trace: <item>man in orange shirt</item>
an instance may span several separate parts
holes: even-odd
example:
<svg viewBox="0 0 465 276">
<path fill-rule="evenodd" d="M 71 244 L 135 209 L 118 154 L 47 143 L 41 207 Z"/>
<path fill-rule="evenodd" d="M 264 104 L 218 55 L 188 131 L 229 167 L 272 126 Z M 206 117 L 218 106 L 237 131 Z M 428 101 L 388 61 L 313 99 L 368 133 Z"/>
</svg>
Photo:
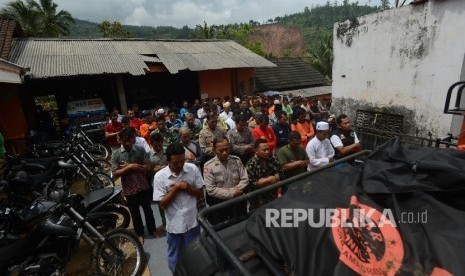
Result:
<svg viewBox="0 0 465 276">
<path fill-rule="evenodd" d="M 291 125 L 291 126 L 292 131 L 297 131 L 300 133 L 303 147 L 305 149 L 307 145 L 308 142 L 313 138 L 315 134 L 313 126 L 306 118 L 306 111 L 302 108 L 297 110 L 296 114 L 297 118 L 297 122 Z"/>
<path fill-rule="evenodd" d="M 155 123 L 152 114 L 149 112 L 148 112 L 144 114 L 145 116 L 145 123 L 140 126 L 140 134 L 150 145 L 150 133 L 157 128 L 156 121 Z"/>
<path fill-rule="evenodd" d="M 143 123 L 141 119 L 137 117 L 136 118 L 135 111 L 133 109 L 129 109 L 128 112 L 128 116 L 130 120 L 130 126 L 132 127 L 138 132 L 140 131 L 140 127 Z"/>
<path fill-rule="evenodd" d="M 269 125 L 269 119 L 267 115 L 261 115 L 257 118 L 256 122 L 257 120 L 258 125 L 253 129 L 252 134 L 255 140 L 261 139 L 265 139 L 267 141 L 269 150 L 269 155 L 272 156 L 277 144 L 277 139 L 272 129 Z"/>
</svg>

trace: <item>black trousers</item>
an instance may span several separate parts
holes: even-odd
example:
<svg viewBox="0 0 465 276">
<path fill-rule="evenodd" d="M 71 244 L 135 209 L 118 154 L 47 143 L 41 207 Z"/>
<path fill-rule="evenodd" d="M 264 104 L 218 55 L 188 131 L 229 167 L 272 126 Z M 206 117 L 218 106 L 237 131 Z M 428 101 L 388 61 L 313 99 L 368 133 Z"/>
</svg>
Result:
<svg viewBox="0 0 465 276">
<path fill-rule="evenodd" d="M 151 207 L 152 194 L 150 192 L 151 189 L 147 189 L 149 190 L 142 191 L 136 194 L 127 196 L 126 195 L 127 205 L 131 214 L 132 219 L 135 232 L 137 236 L 143 236 L 144 232 L 143 223 L 140 210 L 140 205 L 142 208 L 144 213 L 147 230 L 151 234 L 156 231 L 156 226 L 154 216 Z"/>
</svg>

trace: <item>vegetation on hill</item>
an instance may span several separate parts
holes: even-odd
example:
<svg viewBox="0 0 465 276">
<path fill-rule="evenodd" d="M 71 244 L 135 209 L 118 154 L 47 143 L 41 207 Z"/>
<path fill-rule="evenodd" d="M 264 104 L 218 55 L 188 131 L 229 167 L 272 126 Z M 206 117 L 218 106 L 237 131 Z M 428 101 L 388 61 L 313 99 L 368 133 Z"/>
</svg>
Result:
<svg viewBox="0 0 465 276">
<path fill-rule="evenodd" d="M 65 11 L 56 12 L 57 5 L 51 0 L 13 0 L 2 10 L 2 14 L 20 18 L 20 23 L 28 34 L 32 36 L 59 36 L 66 35 L 70 38 L 97 38 L 106 37 L 156 39 L 189 39 L 193 38 L 210 39 L 232 39 L 256 53 L 266 57 L 302 57 L 307 59 L 313 66 L 330 79 L 332 63 L 332 32 L 334 23 L 351 19 L 388 8 L 391 4 L 389 0 L 381 0 L 381 6 L 375 6 L 361 5 L 357 2 L 351 3 L 347 0 L 343 0 L 340 5 L 336 0 L 333 4 L 328 0 L 326 4 L 322 6 L 305 7 L 303 12 L 281 16 L 268 20 L 267 24 L 262 25 L 258 22 L 251 20 L 247 23 L 220 25 L 209 25 L 206 21 L 192 29 L 186 26 L 179 28 L 164 26 L 155 27 L 122 25 L 117 21 L 111 23 L 105 20 L 99 24 L 87 21 L 75 19 L 75 24 L 71 24 L 73 19 L 70 14 Z M 37 24 L 47 13 L 53 15 L 54 22 L 58 29 Z M 399 6 L 404 4 L 406 0 L 394 0 L 393 5 Z M 51 29 L 54 33 L 39 33 Z"/>
<path fill-rule="evenodd" d="M 364 5 L 359 5 L 358 2 L 353 3 L 349 3 L 348 0 L 344 0 L 340 6 L 336 3 L 332 4 L 328 1 L 324 6 L 305 7 L 303 12 L 275 18 L 272 22 L 279 23 L 290 27 L 294 27 L 301 30 L 307 47 L 311 49 L 318 46 L 319 41 L 328 33 L 332 33 L 333 27 L 335 22 L 343 21 L 379 11 L 380 7 Z"/>
<path fill-rule="evenodd" d="M 156 27 L 146 26 L 141 26 L 121 25 L 121 28 L 128 31 L 132 36 L 136 38 L 153 39 L 187 39 L 191 38 L 194 31 L 186 26 L 182 28 L 177 28 L 169 26 L 160 26 Z M 99 30 L 98 23 L 91 22 L 83 20 L 75 19 L 76 24 L 72 25 L 70 35 L 67 37 L 72 38 L 100 38 L 104 36 Z"/>
</svg>

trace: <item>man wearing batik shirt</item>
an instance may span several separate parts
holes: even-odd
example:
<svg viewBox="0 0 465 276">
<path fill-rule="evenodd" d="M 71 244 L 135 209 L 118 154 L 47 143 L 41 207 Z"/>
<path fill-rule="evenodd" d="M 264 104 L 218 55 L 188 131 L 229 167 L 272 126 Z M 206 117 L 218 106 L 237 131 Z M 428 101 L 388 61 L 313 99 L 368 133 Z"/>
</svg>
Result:
<svg viewBox="0 0 465 276">
<path fill-rule="evenodd" d="M 256 151 L 255 155 L 247 164 L 247 173 L 249 177 L 249 182 L 250 192 L 276 183 L 279 181 L 284 179 L 284 175 L 282 167 L 274 157 L 270 157 L 268 142 L 264 139 L 258 139 L 254 145 Z M 250 202 L 250 210 L 257 208 L 277 198 L 277 191 L 271 191 L 253 198 Z"/>
<path fill-rule="evenodd" d="M 333 161 L 335 153 L 330 141 L 328 140 L 329 132 L 329 123 L 321 121 L 317 123 L 316 128 L 316 134 L 314 138 L 307 144 L 306 151 L 310 161 L 309 166 L 310 170 L 320 167 L 329 163 Z"/>
<path fill-rule="evenodd" d="M 127 204 L 131 215 L 135 233 L 142 244 L 144 243 L 144 228 L 139 207 L 143 208 L 147 228 L 149 233 L 154 236 L 158 236 L 152 209 L 151 208 L 151 200 L 150 185 L 146 177 L 146 172 L 150 171 L 149 157 L 143 148 L 134 145 L 136 132 L 133 128 L 129 127 L 121 130 L 118 134 L 121 146 L 113 151 L 112 158 L 112 172 L 115 179 L 121 177 L 121 182 L 123 190 L 123 194 L 126 198 Z"/>
<path fill-rule="evenodd" d="M 147 153 L 150 151 L 150 147 L 146 140 L 142 137 L 138 136 L 138 131 L 135 129 L 136 133 L 135 141 L 135 145 L 143 148 Z M 127 116 L 123 116 L 122 120 L 121 121 L 123 125 L 124 128 L 129 127 L 130 127 L 134 128 L 130 124 L 130 118 Z"/>
</svg>

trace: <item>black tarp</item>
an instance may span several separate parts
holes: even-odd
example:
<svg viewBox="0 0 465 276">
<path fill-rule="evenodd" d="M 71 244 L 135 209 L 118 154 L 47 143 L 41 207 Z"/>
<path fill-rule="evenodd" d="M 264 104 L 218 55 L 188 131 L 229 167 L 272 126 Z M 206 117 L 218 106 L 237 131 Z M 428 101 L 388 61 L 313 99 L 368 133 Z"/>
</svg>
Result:
<svg viewBox="0 0 465 276">
<path fill-rule="evenodd" d="M 367 157 L 363 171 L 352 167 L 326 169 L 290 185 L 286 194 L 282 197 L 255 211 L 248 220 L 246 228 L 252 239 L 259 255 L 283 269 L 283 273 L 293 275 L 465 275 L 465 212 L 464 203 L 465 171 L 465 155 L 459 151 L 416 147 L 403 147 L 397 140 L 392 140 Z M 314 224 L 321 221 L 331 209 L 347 215 L 342 219 L 353 225 L 323 226 L 310 225 L 309 220 Z M 292 217 L 293 212 L 301 212 L 305 209 L 307 215 L 314 214 L 312 218 L 294 225 L 296 216 Z M 267 213 L 278 211 L 280 216 L 278 225 L 267 223 Z M 366 225 L 357 225 L 356 221 L 366 222 Z M 291 226 L 282 223 L 282 217 Z M 366 218 L 361 221 L 355 218 Z M 321 209 L 324 215 L 320 216 Z"/>
</svg>

